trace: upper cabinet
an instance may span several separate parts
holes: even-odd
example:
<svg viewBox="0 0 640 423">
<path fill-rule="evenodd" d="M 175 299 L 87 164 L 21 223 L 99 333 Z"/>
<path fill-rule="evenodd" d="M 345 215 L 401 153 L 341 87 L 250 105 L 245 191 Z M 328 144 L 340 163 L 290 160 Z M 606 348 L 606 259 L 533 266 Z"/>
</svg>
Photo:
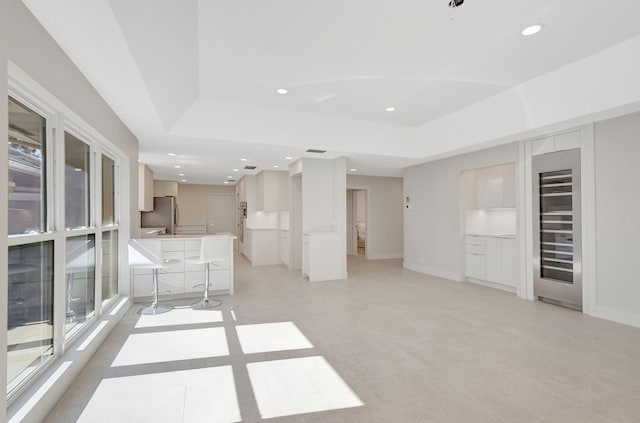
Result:
<svg viewBox="0 0 640 423">
<path fill-rule="evenodd" d="M 504 208 L 516 208 L 515 181 L 515 164 L 506 164 L 508 165 L 495 166 L 476 170 L 476 181 L 477 209 Z"/>
<path fill-rule="evenodd" d="M 261 211 L 265 211 L 288 210 L 288 173 L 285 171 L 261 171 L 256 177 L 256 210 Z"/>
<path fill-rule="evenodd" d="M 146 164 L 139 164 L 138 168 L 139 196 L 139 206 L 138 204 L 139 211 L 152 211 L 153 209 L 154 184 L 152 171 Z"/>
<path fill-rule="evenodd" d="M 581 135 L 579 130 L 560 134 L 553 136 L 531 141 L 532 156 L 572 149 L 580 148 L 581 144 Z"/>
<path fill-rule="evenodd" d="M 177 197 L 178 195 L 178 183 L 173 181 L 165 181 L 155 180 L 153 186 L 153 196 L 156 197 L 172 196 Z"/>
</svg>

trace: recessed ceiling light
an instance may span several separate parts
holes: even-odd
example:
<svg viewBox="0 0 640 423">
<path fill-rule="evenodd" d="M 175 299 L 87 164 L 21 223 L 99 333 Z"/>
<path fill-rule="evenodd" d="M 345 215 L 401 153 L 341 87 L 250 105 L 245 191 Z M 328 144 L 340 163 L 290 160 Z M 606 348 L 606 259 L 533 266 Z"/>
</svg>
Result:
<svg viewBox="0 0 640 423">
<path fill-rule="evenodd" d="M 273 168 L 279 168 L 279 165 L 273 165 Z"/>
<path fill-rule="evenodd" d="M 284 88 L 278 88 L 277 90 L 276 88 L 276 93 L 280 95 L 284 95 L 288 93 L 288 89 Z"/>
<path fill-rule="evenodd" d="M 350 171 L 353 172 L 357 171 L 357 169 L 355 168 L 351 168 Z"/>
<path fill-rule="evenodd" d="M 526 27 L 520 33 L 524 36 L 530 36 L 535 34 L 541 31 L 543 25 L 537 24 Z"/>
<path fill-rule="evenodd" d="M 249 159 L 246 158 L 241 158 L 240 161 L 245 162 Z"/>
<path fill-rule="evenodd" d="M 240 170 L 236 168 L 235 168 L 231 170 L 234 172 L 238 172 Z"/>
<path fill-rule="evenodd" d="M 227 181 L 222 182 L 225 184 L 229 184 L 229 182 Z"/>
<path fill-rule="evenodd" d="M 183 173 L 179 173 L 178 176 L 185 176 L 185 174 Z"/>
<path fill-rule="evenodd" d="M 80 168 L 74 168 L 74 171 L 77 172 L 82 172 L 82 169 Z"/>
<path fill-rule="evenodd" d="M 169 153 L 166 155 L 171 156 L 176 156 L 176 153 Z"/>
<path fill-rule="evenodd" d="M 291 156 L 286 156 L 285 159 L 287 160 L 291 160 L 294 158 Z"/>
<path fill-rule="evenodd" d="M 227 176 L 228 179 L 233 179 L 233 176 Z"/>
<path fill-rule="evenodd" d="M 178 169 L 182 167 L 179 165 L 174 165 L 174 168 Z"/>
<path fill-rule="evenodd" d="M 391 106 L 387 107 L 385 109 L 386 112 L 393 112 L 397 109 L 395 107 Z"/>
<path fill-rule="evenodd" d="M 187 180 L 186 179 L 182 179 L 181 182 L 187 182 Z"/>
</svg>

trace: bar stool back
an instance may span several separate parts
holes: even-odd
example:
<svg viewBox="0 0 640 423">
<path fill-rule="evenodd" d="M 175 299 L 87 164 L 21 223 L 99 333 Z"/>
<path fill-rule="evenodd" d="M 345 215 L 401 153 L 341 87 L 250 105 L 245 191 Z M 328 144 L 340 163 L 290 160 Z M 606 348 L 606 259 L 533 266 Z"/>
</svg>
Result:
<svg viewBox="0 0 640 423">
<path fill-rule="evenodd" d="M 152 304 L 139 310 L 137 314 L 150 315 L 161 314 L 169 311 L 174 308 L 169 305 L 159 304 L 158 296 L 159 292 L 158 281 L 158 270 L 164 268 L 167 263 L 163 258 L 162 244 L 160 239 L 131 239 L 128 244 L 129 260 L 129 264 L 131 268 L 148 269 L 153 269 L 153 300 Z"/>
<path fill-rule="evenodd" d="M 185 262 L 192 264 L 200 264 L 204 265 L 205 271 L 204 294 L 203 299 L 193 304 L 192 307 L 195 308 L 204 309 L 221 305 L 223 301 L 216 299 L 211 299 L 208 297 L 210 284 L 210 264 L 214 266 L 218 266 L 220 262 L 228 261 L 228 241 L 226 237 L 212 235 L 203 237 L 201 241 L 200 256 L 186 258 Z M 201 284 L 195 285 L 200 286 Z"/>
</svg>

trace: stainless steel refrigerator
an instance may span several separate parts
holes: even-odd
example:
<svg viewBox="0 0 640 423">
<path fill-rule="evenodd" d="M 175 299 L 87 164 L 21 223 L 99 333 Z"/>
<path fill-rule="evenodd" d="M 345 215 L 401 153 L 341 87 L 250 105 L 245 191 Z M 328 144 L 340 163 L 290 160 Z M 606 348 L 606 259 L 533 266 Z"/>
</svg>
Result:
<svg viewBox="0 0 640 423">
<path fill-rule="evenodd" d="M 141 212 L 141 228 L 158 228 L 165 227 L 167 234 L 175 234 L 176 228 L 178 224 L 178 211 L 176 198 L 172 196 L 165 197 L 154 197 L 153 201 L 154 205 L 153 211 L 147 212 Z"/>
</svg>

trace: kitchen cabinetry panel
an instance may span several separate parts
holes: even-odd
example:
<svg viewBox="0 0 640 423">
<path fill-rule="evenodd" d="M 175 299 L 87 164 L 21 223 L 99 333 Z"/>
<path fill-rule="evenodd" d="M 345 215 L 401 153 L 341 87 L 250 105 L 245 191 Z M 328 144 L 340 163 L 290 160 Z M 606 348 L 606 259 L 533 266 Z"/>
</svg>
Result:
<svg viewBox="0 0 640 423">
<path fill-rule="evenodd" d="M 156 197 L 172 196 L 177 197 L 178 195 L 178 183 L 171 181 L 165 181 L 155 180 L 153 186 L 153 196 Z"/>
<path fill-rule="evenodd" d="M 261 211 L 267 211 L 288 210 L 288 198 L 289 194 L 288 185 L 288 173 L 284 171 L 261 171 L 256 177 L 256 210 Z"/>
<path fill-rule="evenodd" d="M 515 165 L 511 164 L 496 166 L 476 170 L 476 183 L 477 209 L 489 209 L 496 208 L 515 207 Z"/>
<path fill-rule="evenodd" d="M 578 148 L 581 146 L 581 135 L 580 131 L 572 131 L 541 139 L 531 141 L 532 156 L 535 156 L 550 153 Z"/>
<path fill-rule="evenodd" d="M 517 243 L 516 239 L 496 236 L 465 236 L 465 252 L 466 276 L 473 279 L 490 282 L 511 287 L 517 287 Z"/>
<path fill-rule="evenodd" d="M 139 164 L 138 170 L 139 188 L 139 196 L 138 205 L 139 211 L 153 211 L 153 201 L 154 191 L 153 178 L 153 174 L 151 170 L 147 165 L 143 164 Z"/>
</svg>

